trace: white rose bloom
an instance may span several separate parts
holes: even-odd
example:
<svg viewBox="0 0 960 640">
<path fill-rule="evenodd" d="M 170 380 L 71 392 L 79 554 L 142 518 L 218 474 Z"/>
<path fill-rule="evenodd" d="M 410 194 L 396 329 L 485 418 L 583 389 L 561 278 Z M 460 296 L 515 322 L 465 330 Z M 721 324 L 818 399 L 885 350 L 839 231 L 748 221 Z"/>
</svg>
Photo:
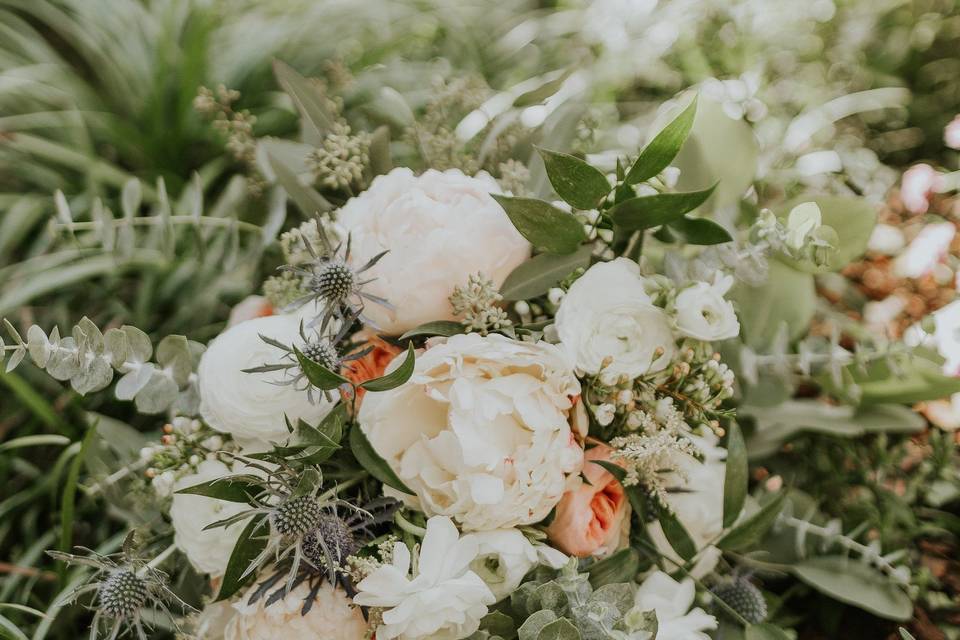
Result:
<svg viewBox="0 0 960 640">
<path fill-rule="evenodd" d="M 733 305 L 723 297 L 735 282 L 732 276 L 717 274 L 713 284 L 698 282 L 684 289 L 677 295 L 675 304 L 678 329 L 682 334 L 695 339 L 704 341 L 725 340 L 739 335 L 740 327 Z"/>
<path fill-rule="evenodd" d="M 475 560 L 470 564 L 470 568 L 483 579 L 498 602 L 508 596 L 519 586 L 527 572 L 542 562 L 554 566 L 557 560 L 546 561 L 536 547 L 517 529 L 499 529 L 468 534 L 463 538 L 475 541 L 478 546 L 478 554 Z M 567 558 L 561 554 L 560 567 Z"/>
<path fill-rule="evenodd" d="M 612 261 L 595 264 L 575 281 L 564 298 L 556 315 L 555 326 L 562 347 L 574 360 L 578 369 L 588 374 L 597 374 L 602 370 L 612 376 L 626 375 L 631 378 L 663 369 L 672 358 L 675 350 L 675 340 L 667 315 L 659 308 L 653 305 L 644 287 L 644 280 L 636 263 L 625 258 L 618 258 Z M 657 349 L 662 350 L 662 355 L 656 356 Z M 603 367 L 605 361 L 610 363 Z"/>
<path fill-rule="evenodd" d="M 470 567 L 479 552 L 478 540 L 469 536 L 460 538 L 456 527 L 448 517 L 434 516 L 427 521 L 427 530 L 420 548 L 417 566 L 411 575 L 411 555 L 405 544 L 398 542 L 394 545 L 392 562 L 377 568 L 356 586 L 358 593 L 353 597 L 356 604 L 387 609 L 382 614 L 382 623 L 376 630 L 377 640 L 418 640 L 424 638 L 435 640 L 458 640 L 471 635 L 479 628 L 480 620 L 488 613 L 488 606 L 496 601 L 490 589 Z"/>
<path fill-rule="evenodd" d="M 248 604 L 249 592 L 233 604 L 237 612 L 227 625 L 224 636 L 224 640 L 302 640 L 310 638 L 322 638 L 326 640 L 365 640 L 367 625 L 359 608 L 352 606 L 350 600 L 344 592 L 325 581 L 320 588 L 307 615 L 301 614 L 305 599 L 309 597 L 311 586 L 305 582 L 301 583 L 281 600 L 264 607 L 267 597 L 260 598 L 253 604 Z M 256 583 L 251 589 L 257 589 Z"/>
<path fill-rule="evenodd" d="M 417 497 L 407 502 L 429 515 L 450 515 L 467 530 L 489 530 L 534 523 L 546 517 L 581 469 L 583 454 L 570 426 L 574 400 L 581 390 L 569 362 L 556 346 L 545 343 L 523 343 L 499 336 L 457 335 L 426 350 L 417 358 L 414 372 L 408 383 L 387 392 L 366 394 L 357 419 L 373 446 Z"/>
<path fill-rule="evenodd" d="M 679 583 L 664 572 L 658 571 L 648 576 L 640 586 L 635 595 L 634 609 L 627 616 L 652 610 L 656 612 L 658 630 L 654 640 L 710 640 L 710 636 L 703 632 L 718 628 L 718 620 L 699 608 L 690 609 L 694 602 L 695 594 L 694 580 L 688 577 Z"/>
<path fill-rule="evenodd" d="M 704 456 L 703 463 L 686 454 L 674 453 L 679 472 L 665 475 L 666 486 L 680 490 L 667 493 L 667 502 L 696 545 L 699 553 L 691 574 L 697 578 L 705 576 L 715 567 L 721 556 L 720 549 L 707 545 L 723 531 L 722 517 L 726 450 L 718 446 L 716 436 L 710 435 L 702 437 L 690 436 Z M 683 561 L 670 545 L 659 523 L 654 521 L 648 528 L 651 537 L 662 554 L 678 561 Z"/>
<path fill-rule="evenodd" d="M 174 528 L 174 542 L 179 549 L 184 552 L 195 568 L 204 573 L 219 575 L 224 572 L 234 546 L 245 525 L 245 521 L 227 527 L 203 531 L 204 527 L 216 521 L 228 518 L 250 508 L 245 504 L 225 501 L 198 495 L 174 493 L 169 514 Z M 195 473 L 181 477 L 174 485 L 174 490 L 178 490 L 233 474 L 230 468 L 218 460 L 203 460 Z"/>
<path fill-rule="evenodd" d="M 294 423 L 301 418 L 311 424 L 317 424 L 329 413 L 335 402 L 327 401 L 322 394 L 314 394 L 316 402 L 311 403 L 306 392 L 295 390 L 292 385 L 272 384 L 282 379 L 283 372 L 263 373 L 244 373 L 242 370 L 280 361 L 285 352 L 266 343 L 258 336 L 263 335 L 285 344 L 302 343 L 299 333 L 301 319 L 296 315 L 276 315 L 248 320 L 229 328 L 212 341 L 203 355 L 198 370 L 202 417 L 214 429 L 232 434 L 241 443 L 256 442 L 260 443 L 282 441 L 288 436 L 284 418 L 284 414 Z"/>
<path fill-rule="evenodd" d="M 470 276 L 479 272 L 491 280 L 498 290 L 511 271 L 530 256 L 530 245 L 517 231 L 502 208 L 489 194 L 501 192 L 495 181 L 484 172 L 472 178 L 455 169 L 440 172 L 432 169 L 416 177 L 409 168 L 395 168 L 390 173 L 376 177 L 369 189 L 346 203 L 338 213 L 338 222 L 351 238 L 351 264 L 358 268 L 385 250 L 390 251 L 363 276 L 376 279 L 363 287 L 364 291 L 388 299 L 394 310 L 369 302 L 363 313 L 386 334 L 398 334 L 429 321 L 454 319 L 448 298 L 457 286 L 464 286 Z"/>
</svg>

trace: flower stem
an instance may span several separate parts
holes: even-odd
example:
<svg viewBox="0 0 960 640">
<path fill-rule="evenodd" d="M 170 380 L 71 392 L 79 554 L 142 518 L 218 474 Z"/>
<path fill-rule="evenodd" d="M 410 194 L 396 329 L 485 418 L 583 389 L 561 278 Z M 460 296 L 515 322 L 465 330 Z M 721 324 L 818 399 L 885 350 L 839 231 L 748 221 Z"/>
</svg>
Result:
<svg viewBox="0 0 960 640">
<path fill-rule="evenodd" d="M 397 525 L 404 531 L 421 538 L 425 536 L 427 530 L 418 526 L 405 519 L 399 511 L 395 513 L 394 520 Z"/>
</svg>

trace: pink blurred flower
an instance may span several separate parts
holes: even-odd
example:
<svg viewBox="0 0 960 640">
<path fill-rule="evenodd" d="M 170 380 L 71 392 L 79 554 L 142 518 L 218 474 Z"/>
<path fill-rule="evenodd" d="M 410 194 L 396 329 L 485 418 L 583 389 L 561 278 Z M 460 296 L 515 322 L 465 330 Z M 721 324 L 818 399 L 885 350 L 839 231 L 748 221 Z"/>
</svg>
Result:
<svg viewBox="0 0 960 640">
<path fill-rule="evenodd" d="M 960 113 L 953 118 L 953 120 L 944 128 L 944 143 L 950 148 L 960 150 Z"/>
<path fill-rule="evenodd" d="M 929 205 L 929 196 L 936 188 L 941 178 L 934 168 L 926 164 L 918 164 L 911 167 L 903 174 L 900 193 L 903 202 L 908 211 L 915 214 L 921 214 L 927 212 Z"/>
</svg>

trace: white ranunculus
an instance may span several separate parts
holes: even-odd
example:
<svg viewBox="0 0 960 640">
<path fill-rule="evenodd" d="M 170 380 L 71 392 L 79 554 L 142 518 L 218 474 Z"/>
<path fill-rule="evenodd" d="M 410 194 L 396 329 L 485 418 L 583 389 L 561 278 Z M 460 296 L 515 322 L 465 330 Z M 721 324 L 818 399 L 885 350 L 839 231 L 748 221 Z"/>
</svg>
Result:
<svg viewBox="0 0 960 640">
<path fill-rule="evenodd" d="M 677 295 L 675 304 L 678 329 L 684 335 L 698 340 L 709 341 L 729 339 L 739 335 L 740 327 L 733 305 L 723 297 L 728 292 L 734 281 L 732 276 L 718 274 L 712 284 L 705 282 L 698 282 L 684 289 Z"/>
<path fill-rule="evenodd" d="M 697 560 L 690 574 L 699 579 L 714 569 L 721 555 L 720 550 L 708 544 L 723 531 L 723 502 L 726 450 L 717 445 L 717 437 L 711 434 L 703 437 L 690 436 L 704 456 L 702 463 L 688 454 L 672 453 L 678 472 L 666 474 L 665 485 L 674 490 L 667 494 L 667 502 L 696 545 L 698 552 Z M 659 523 L 655 521 L 648 528 L 651 537 L 662 554 L 680 562 L 681 558 L 672 548 Z"/>
<path fill-rule="evenodd" d="M 366 394 L 357 419 L 373 446 L 417 497 L 407 501 L 427 514 L 451 516 L 467 530 L 489 530 L 534 523 L 546 517 L 581 469 L 584 454 L 569 425 L 580 386 L 566 357 L 556 346 L 545 343 L 525 343 L 498 336 L 457 335 L 428 349 L 417 358 L 414 373 L 407 383 L 388 392 Z"/>
<path fill-rule="evenodd" d="M 631 378 L 663 369 L 670 362 L 675 350 L 675 339 L 667 315 L 650 301 L 637 263 L 624 258 L 618 258 L 612 261 L 595 264 L 573 284 L 564 298 L 556 315 L 555 326 L 562 348 L 573 358 L 578 369 L 588 374 L 597 374 L 603 369 L 604 373 L 614 376 L 626 375 Z"/>
<path fill-rule="evenodd" d="M 478 629 L 480 621 L 488 612 L 488 606 L 496 601 L 490 589 L 470 567 L 479 553 L 479 541 L 471 536 L 460 537 L 456 527 L 448 517 L 436 516 L 428 519 L 426 532 L 421 545 L 416 567 L 411 576 L 411 554 L 404 543 L 395 543 L 391 563 L 378 567 L 358 584 L 354 602 L 359 605 L 383 608 L 382 623 L 376 630 L 377 640 L 416 640 L 427 638 L 434 640 L 458 640 L 471 635 Z"/>
<path fill-rule="evenodd" d="M 328 414 L 334 403 L 326 400 L 322 394 L 314 394 L 316 402 L 311 404 L 306 393 L 291 386 L 273 384 L 283 379 L 283 372 L 261 373 L 244 373 L 243 369 L 280 362 L 285 352 L 261 340 L 260 334 L 288 345 L 302 342 L 299 334 L 301 319 L 296 315 L 276 315 L 248 320 L 229 328 L 212 341 L 203 355 L 198 370 L 202 417 L 214 429 L 232 434 L 241 443 L 260 443 L 282 441 L 288 436 L 284 414 L 294 423 L 301 418 L 311 424 L 316 424 Z"/>
<path fill-rule="evenodd" d="M 819 206 L 814 202 L 806 202 L 796 206 L 789 212 L 786 227 L 787 234 L 785 240 L 788 247 L 795 250 L 799 250 L 803 248 L 808 238 L 822 223 L 822 215 Z"/>
<path fill-rule="evenodd" d="M 715 617 L 708 614 L 699 607 L 691 610 L 695 597 L 695 585 L 693 579 L 688 577 L 678 583 L 666 573 L 658 571 L 648 576 L 640 586 L 635 595 L 634 609 L 628 615 L 628 619 L 632 615 L 652 610 L 656 612 L 658 631 L 653 640 L 710 640 L 710 636 L 704 632 L 718 628 L 718 622 Z"/>
<path fill-rule="evenodd" d="M 448 298 L 457 286 L 465 285 L 471 275 L 482 273 L 499 289 L 508 274 L 530 256 L 530 245 L 517 231 L 502 208 L 489 194 L 501 192 L 495 181 L 485 173 L 470 178 L 455 168 L 444 172 L 429 170 L 417 177 L 409 168 L 397 168 L 374 179 L 369 189 L 349 201 L 339 211 L 338 222 L 351 237 L 351 264 L 357 268 L 385 250 L 390 251 L 364 275 L 377 279 L 364 287 L 364 291 L 387 299 L 394 309 L 368 302 L 364 313 L 386 334 L 398 334 L 429 321 L 454 319 Z"/>
<path fill-rule="evenodd" d="M 305 599 L 309 597 L 311 586 L 306 582 L 302 582 L 281 600 L 265 606 L 266 597 L 261 597 L 254 604 L 249 603 L 249 592 L 234 603 L 236 613 L 227 625 L 224 636 L 224 640 L 300 640 L 310 638 L 322 638 L 326 640 L 362 640 L 366 639 L 367 626 L 359 607 L 352 606 L 349 598 L 343 591 L 325 581 L 320 588 L 307 615 L 301 615 Z M 258 588 L 256 583 L 250 590 Z"/>
<path fill-rule="evenodd" d="M 547 561 L 534 545 L 517 529 L 499 529 L 468 534 L 465 538 L 476 541 L 478 548 L 478 555 L 470 565 L 471 569 L 481 577 L 499 601 L 508 596 L 519 586 L 527 572 L 537 565 L 543 563 L 552 566 L 562 566 L 566 560 L 566 556 L 551 549 L 560 558 L 552 557 Z"/>
<path fill-rule="evenodd" d="M 209 524 L 235 515 L 249 508 L 246 504 L 225 501 L 203 496 L 174 493 L 169 514 L 174 528 L 174 542 L 179 549 L 184 552 L 195 568 L 204 573 L 219 575 L 224 572 L 235 544 L 245 525 L 245 521 L 223 528 L 203 530 Z M 204 460 L 199 464 L 196 472 L 182 477 L 175 483 L 174 490 L 178 490 L 233 474 L 230 468 L 219 460 Z"/>
</svg>

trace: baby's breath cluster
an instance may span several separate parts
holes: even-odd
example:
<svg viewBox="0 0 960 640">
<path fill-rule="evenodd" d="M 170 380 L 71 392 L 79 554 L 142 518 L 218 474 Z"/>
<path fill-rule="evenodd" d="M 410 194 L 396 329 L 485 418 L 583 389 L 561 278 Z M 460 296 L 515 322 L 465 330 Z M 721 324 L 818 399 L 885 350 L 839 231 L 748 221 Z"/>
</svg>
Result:
<svg viewBox="0 0 960 640">
<path fill-rule="evenodd" d="M 466 285 L 456 287 L 450 299 L 454 314 L 462 317 L 461 322 L 466 327 L 468 332 L 475 332 L 485 336 L 489 331 L 510 327 L 512 323 L 507 314 L 498 304 L 503 298 L 494 285 L 493 281 L 479 273 L 470 276 Z"/>
<path fill-rule="evenodd" d="M 362 183 L 364 173 L 369 164 L 370 134 L 363 132 L 353 133 L 350 126 L 345 122 L 335 122 L 331 131 L 326 134 L 320 146 L 314 149 L 308 157 L 308 163 L 316 182 L 331 189 L 352 193 L 353 189 Z"/>
<path fill-rule="evenodd" d="M 247 168 L 247 187 L 252 195 L 259 196 L 266 186 L 266 181 L 258 169 L 256 157 L 257 142 L 253 133 L 256 117 L 247 110 L 236 111 L 232 106 L 241 96 L 240 92 L 229 88 L 221 84 L 214 90 L 201 86 L 193 102 L 194 110 L 212 119 L 213 127 L 226 138 L 226 147 L 233 157 Z"/>
</svg>

